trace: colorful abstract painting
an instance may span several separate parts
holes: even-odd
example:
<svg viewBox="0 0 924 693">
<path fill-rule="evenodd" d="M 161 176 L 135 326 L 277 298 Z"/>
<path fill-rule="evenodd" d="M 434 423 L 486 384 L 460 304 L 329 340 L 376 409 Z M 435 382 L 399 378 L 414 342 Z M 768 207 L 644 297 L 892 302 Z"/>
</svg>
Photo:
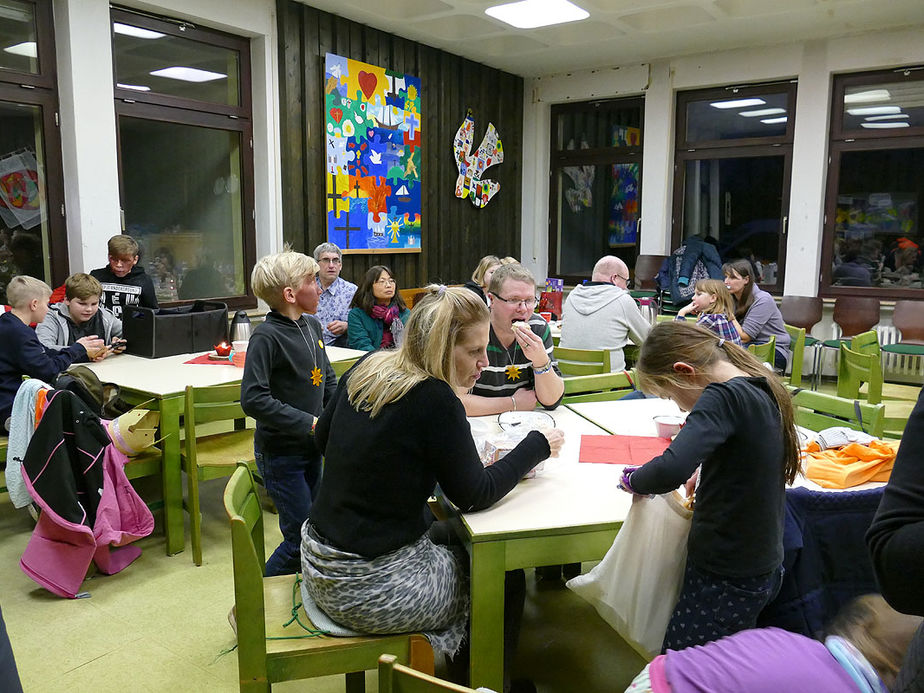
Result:
<svg viewBox="0 0 924 693">
<path fill-rule="evenodd" d="M 503 162 L 504 158 L 502 142 L 493 124 L 489 123 L 485 134 L 475 155 L 471 153 L 474 135 L 475 122 L 470 108 L 454 138 L 453 148 L 459 174 L 457 178 L 455 193 L 456 197 L 464 199 L 468 197 L 476 207 L 484 207 L 500 188 L 500 183 L 483 177 L 487 168 Z"/>
<path fill-rule="evenodd" d="M 614 164 L 611 171 L 612 177 L 608 227 L 609 235 L 609 245 L 613 247 L 623 245 L 633 244 L 637 242 L 639 210 L 639 165 L 635 163 Z"/>
<path fill-rule="evenodd" d="M 332 54 L 327 54 L 325 67 L 326 191 L 327 237 L 345 252 L 421 252 L 421 182 L 422 160 L 421 137 L 422 116 L 419 78 Z"/>
</svg>

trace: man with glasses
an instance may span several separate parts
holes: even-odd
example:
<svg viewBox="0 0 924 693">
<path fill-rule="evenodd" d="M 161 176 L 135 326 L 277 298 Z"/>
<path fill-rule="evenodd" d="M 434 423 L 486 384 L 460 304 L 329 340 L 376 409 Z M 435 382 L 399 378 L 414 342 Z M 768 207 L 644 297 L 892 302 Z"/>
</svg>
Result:
<svg viewBox="0 0 924 693">
<path fill-rule="evenodd" d="M 568 295 L 562 310 L 561 346 L 565 348 L 590 349 L 609 349 L 611 353 L 611 371 L 621 371 L 625 369 L 625 361 L 623 349 L 630 340 L 640 346 L 650 331 L 650 324 L 642 315 L 636 303 L 627 290 L 629 272 L 625 263 L 619 258 L 607 255 L 598 260 L 594 268 L 591 281 L 575 287 Z"/>
<path fill-rule="evenodd" d="M 320 297 L 316 317 L 321 324 L 325 344 L 341 347 L 347 347 L 348 314 L 353 297 L 357 289 L 356 285 L 343 279 L 339 276 L 342 269 L 342 253 L 340 248 L 333 243 L 325 242 L 316 247 L 313 254 L 320 267 L 317 280 L 320 286 Z"/>
<path fill-rule="evenodd" d="M 560 371 L 552 358 L 553 346 L 549 325 L 534 312 L 537 303 L 535 279 L 527 269 L 517 263 L 499 267 L 492 277 L 488 288 L 490 296 L 490 330 L 487 348 L 488 366 L 483 369 L 471 392 L 461 396 L 467 416 L 493 415 L 508 411 L 526 411 L 534 409 L 537 403 L 548 409 L 556 409 L 563 395 L 564 387 Z"/>
</svg>

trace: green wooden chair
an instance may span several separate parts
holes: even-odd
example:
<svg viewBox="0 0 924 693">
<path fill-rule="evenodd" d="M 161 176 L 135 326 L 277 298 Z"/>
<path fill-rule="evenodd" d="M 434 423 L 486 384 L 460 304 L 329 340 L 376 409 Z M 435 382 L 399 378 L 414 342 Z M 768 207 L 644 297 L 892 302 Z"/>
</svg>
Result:
<svg viewBox="0 0 924 693">
<path fill-rule="evenodd" d="M 877 348 L 875 353 L 863 353 L 848 347 L 841 342 L 838 365 L 837 396 L 846 398 L 855 399 L 860 397 L 861 384 L 866 383 L 868 387 L 866 398 L 869 403 L 876 404 L 882 402 L 882 393 L 883 379 L 880 356 Z"/>
<path fill-rule="evenodd" d="M 869 330 L 848 339 L 844 340 L 852 351 L 864 354 L 872 354 L 878 357 L 881 355 L 881 349 L 878 338 L 878 333 L 873 330 Z"/>
<path fill-rule="evenodd" d="M 676 314 L 669 314 L 661 313 L 656 316 L 656 323 L 671 322 L 679 318 Z M 683 317 L 682 320 L 688 320 L 688 317 Z"/>
<path fill-rule="evenodd" d="M 455 684 L 415 670 L 397 663 L 397 659 L 394 655 L 384 654 L 379 657 L 378 664 L 378 693 L 476 693 L 475 689 Z"/>
<path fill-rule="evenodd" d="M 185 392 L 184 426 L 185 440 L 181 460 L 187 481 L 187 498 L 184 505 L 190 516 L 190 529 L 193 558 L 196 565 L 202 565 L 201 513 L 199 491 L 199 482 L 228 476 L 233 473 L 238 462 L 244 461 L 256 472 L 253 443 L 254 430 L 245 427 L 245 416 L 240 403 L 240 383 L 196 388 L 188 385 Z M 216 423 L 233 424 L 233 430 L 206 435 L 197 435 L 196 426 Z"/>
<path fill-rule="evenodd" d="M 563 404 L 573 404 L 587 402 L 607 401 L 618 400 L 634 391 L 631 372 L 617 372 L 564 378 L 564 389 Z"/>
<path fill-rule="evenodd" d="M 791 388 L 795 423 L 811 430 L 818 431 L 835 426 L 843 426 L 879 437 L 884 433 L 885 407 L 881 404 L 872 404 L 853 399 L 849 399 L 810 390 Z"/>
<path fill-rule="evenodd" d="M 770 341 L 765 344 L 748 344 L 747 348 L 757 359 L 769 364 L 772 368 L 774 364 L 775 346 L 775 337 L 770 336 Z"/>
<path fill-rule="evenodd" d="M 433 673 L 433 652 L 427 640 L 420 634 L 349 637 L 332 637 L 317 633 L 301 608 L 295 575 L 264 577 L 265 559 L 263 516 L 254 479 L 247 465 L 242 463 L 236 467 L 224 491 L 224 504 L 231 528 L 231 533 L 240 690 L 244 692 L 268 692 L 276 682 L 345 673 L 347 693 L 363 692 L 364 688 L 364 671 L 375 668 L 379 655 L 385 651 L 397 653 L 401 660 L 426 673 Z M 311 634 L 294 623 L 286 628 L 296 613 L 300 622 L 313 630 Z"/>
<path fill-rule="evenodd" d="M 332 362 L 331 365 L 338 379 L 338 380 L 358 361 L 360 357 L 354 359 Z"/>
<path fill-rule="evenodd" d="M 556 346 L 553 350 L 553 357 L 556 361 L 563 375 L 568 376 L 579 376 L 610 373 L 610 351 L 605 349 L 592 350 L 567 348 Z"/>
<path fill-rule="evenodd" d="M 806 344 L 806 333 L 805 328 L 790 326 L 792 325 L 783 325 L 790 337 L 791 363 L 790 375 L 787 382 L 794 387 L 801 387 L 804 362 L 804 352 Z"/>
</svg>

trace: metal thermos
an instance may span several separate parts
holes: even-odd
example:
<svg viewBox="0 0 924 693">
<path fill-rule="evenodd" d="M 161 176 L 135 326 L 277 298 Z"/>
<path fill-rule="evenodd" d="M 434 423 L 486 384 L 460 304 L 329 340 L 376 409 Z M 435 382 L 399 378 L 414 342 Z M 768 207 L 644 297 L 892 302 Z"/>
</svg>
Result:
<svg viewBox="0 0 924 693">
<path fill-rule="evenodd" d="M 245 310 L 236 311 L 231 323 L 230 330 L 231 341 L 248 341 L 251 335 L 251 322 Z"/>
</svg>

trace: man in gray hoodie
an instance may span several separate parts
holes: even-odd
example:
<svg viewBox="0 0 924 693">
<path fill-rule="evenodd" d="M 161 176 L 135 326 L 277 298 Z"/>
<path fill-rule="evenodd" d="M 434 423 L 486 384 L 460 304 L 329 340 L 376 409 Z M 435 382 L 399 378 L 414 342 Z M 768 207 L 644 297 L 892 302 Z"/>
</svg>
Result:
<svg viewBox="0 0 924 693">
<path fill-rule="evenodd" d="M 609 349 L 611 353 L 611 371 L 621 371 L 625 369 L 624 347 L 630 340 L 639 346 L 645 340 L 651 326 L 640 312 L 638 306 L 627 290 L 629 272 L 625 263 L 619 258 L 607 255 L 598 260 L 594 268 L 591 281 L 575 287 L 568 295 L 563 308 L 560 346 L 567 348 L 590 349 Z"/>
</svg>

